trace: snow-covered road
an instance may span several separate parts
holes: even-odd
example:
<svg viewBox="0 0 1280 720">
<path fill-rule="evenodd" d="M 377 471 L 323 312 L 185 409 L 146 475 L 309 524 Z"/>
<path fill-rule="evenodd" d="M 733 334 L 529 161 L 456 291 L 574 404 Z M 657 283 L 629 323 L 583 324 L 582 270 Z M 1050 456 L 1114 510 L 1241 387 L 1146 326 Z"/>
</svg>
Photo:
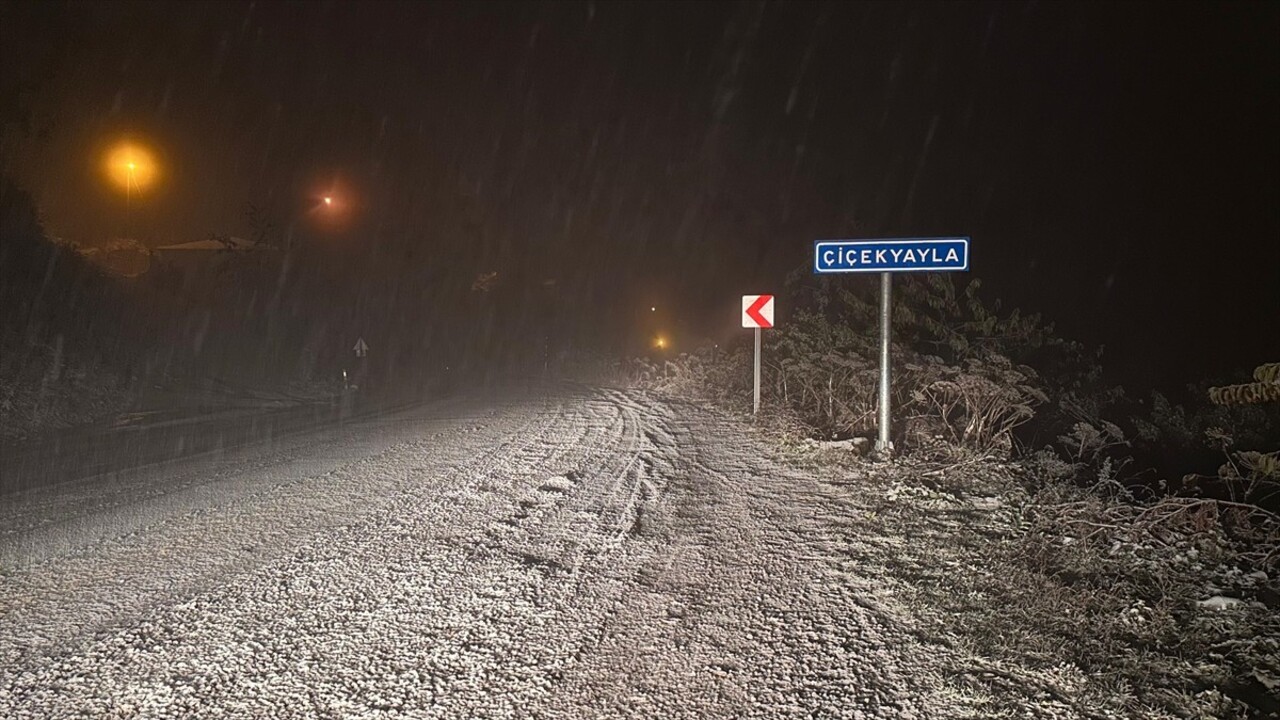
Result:
<svg viewBox="0 0 1280 720">
<path fill-rule="evenodd" d="M 657 400 L 638 392 L 569 388 L 452 399 L 304 435 L 289 442 L 171 468 L 4 498 L 0 513 L 0 717 L 459 718 L 941 717 L 956 711 L 937 647 L 924 645 L 876 601 L 877 588 L 855 568 L 847 496 L 778 460 L 742 426 L 693 404 Z"/>
</svg>

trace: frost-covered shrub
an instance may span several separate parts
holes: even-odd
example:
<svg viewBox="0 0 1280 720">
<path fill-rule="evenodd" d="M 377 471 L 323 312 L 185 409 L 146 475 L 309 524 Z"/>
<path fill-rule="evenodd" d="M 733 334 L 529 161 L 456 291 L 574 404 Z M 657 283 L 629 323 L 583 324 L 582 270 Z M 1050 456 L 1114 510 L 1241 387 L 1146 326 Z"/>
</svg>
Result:
<svg viewBox="0 0 1280 720">
<path fill-rule="evenodd" d="M 1280 435 L 1269 433 L 1266 440 L 1250 438 L 1251 444 L 1260 442 L 1271 443 L 1265 450 L 1255 449 L 1235 450 L 1237 439 L 1221 427 L 1215 426 L 1204 430 L 1206 440 L 1219 446 L 1226 456 L 1226 463 L 1220 466 L 1216 477 L 1189 475 L 1184 477 L 1184 484 L 1201 485 L 1211 483 L 1219 486 L 1231 500 L 1255 504 L 1274 511 L 1280 509 L 1280 450 L 1274 450 L 1274 443 L 1280 442 Z M 1280 362 L 1258 365 L 1253 374 L 1254 382 L 1209 388 L 1207 394 L 1211 402 L 1222 411 L 1246 408 L 1269 408 L 1273 414 L 1280 409 Z M 1277 424 L 1268 429 L 1275 430 Z"/>
<path fill-rule="evenodd" d="M 998 351 L 1014 335 L 1040 345 L 1048 343 L 1043 323 L 1014 313 L 1003 318 L 983 309 L 976 299 L 976 283 L 964 291 L 965 307 L 961 307 L 950 284 L 911 281 L 904 284 L 906 298 L 896 307 L 894 361 L 891 394 L 896 440 L 907 446 L 944 441 L 983 451 L 1013 447 L 1012 431 L 1034 417 L 1035 409 L 1048 400 L 1037 372 Z M 872 434 L 877 430 L 879 362 L 877 333 L 871 330 L 875 309 L 860 294 L 841 288 L 795 310 L 784 324 L 764 334 L 762 402 L 767 409 L 785 411 L 807 426 L 811 435 L 830 438 Z M 682 394 L 703 397 L 738 408 L 749 407 L 752 385 L 752 349 L 745 339 L 722 350 L 711 349 L 678 358 L 665 368 L 651 367 L 637 377 L 641 382 Z"/>
<path fill-rule="evenodd" d="M 953 443 L 981 450 L 1009 449 L 1012 445 L 1012 430 L 1033 418 L 1035 407 L 1046 401 L 1046 395 L 1035 385 L 1036 375 L 1030 368 L 1014 366 L 1006 357 L 991 355 L 983 359 L 973 358 L 966 360 L 963 367 L 947 366 L 931 366 L 936 378 L 918 383 L 912 394 L 915 411 L 937 419 Z"/>
</svg>

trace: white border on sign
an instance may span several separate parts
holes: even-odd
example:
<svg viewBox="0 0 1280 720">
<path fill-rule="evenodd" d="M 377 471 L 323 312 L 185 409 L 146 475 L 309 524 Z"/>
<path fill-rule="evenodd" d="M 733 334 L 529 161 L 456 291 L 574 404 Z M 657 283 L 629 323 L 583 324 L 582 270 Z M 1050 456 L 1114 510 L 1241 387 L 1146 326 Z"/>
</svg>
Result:
<svg viewBox="0 0 1280 720">
<path fill-rule="evenodd" d="M 903 238 L 851 240 L 822 240 L 814 241 L 814 258 L 813 270 L 814 274 L 867 273 L 936 272 L 965 272 L 970 270 L 970 238 L 966 236 L 926 238 Z M 963 267 L 931 266 L 908 268 L 860 268 L 838 269 L 819 269 L 819 254 L 824 246 L 847 246 L 907 244 L 958 242 L 962 242 L 964 249 L 964 263 Z"/>
</svg>

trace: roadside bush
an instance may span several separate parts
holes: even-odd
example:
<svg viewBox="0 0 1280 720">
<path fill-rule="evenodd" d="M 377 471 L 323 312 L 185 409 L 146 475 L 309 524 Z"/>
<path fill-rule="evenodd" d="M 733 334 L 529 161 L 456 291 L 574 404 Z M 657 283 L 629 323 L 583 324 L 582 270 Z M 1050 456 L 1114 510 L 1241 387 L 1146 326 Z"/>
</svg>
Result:
<svg viewBox="0 0 1280 720">
<path fill-rule="evenodd" d="M 1003 316 L 983 306 L 976 296 L 980 283 L 970 282 L 961 293 L 943 276 L 904 279 L 895 312 L 894 368 L 891 391 L 895 420 L 895 442 L 906 448 L 944 441 L 981 452 L 1009 453 L 1015 445 L 1014 431 L 1035 418 L 1036 409 L 1049 401 L 1045 378 L 1014 357 L 1029 357 L 1056 344 L 1051 329 L 1037 318 L 1013 312 Z M 879 373 L 876 299 L 867 296 L 867 288 L 829 285 L 791 288 L 796 308 L 786 323 L 764 335 L 762 400 L 768 408 L 794 416 L 813 437 L 830 440 L 876 433 Z M 747 406 L 751 393 L 751 347 L 743 340 L 721 350 L 707 349 L 660 364 L 638 364 L 633 374 L 638 382 L 740 408 Z"/>
<path fill-rule="evenodd" d="M 794 321 L 776 332 L 777 338 L 769 337 L 766 370 L 770 381 L 763 384 L 772 389 L 771 398 L 793 411 L 820 436 L 839 437 L 874 431 L 878 368 L 874 356 L 874 348 L 851 327 L 830 322 L 824 315 L 802 310 L 797 312 Z"/>
<path fill-rule="evenodd" d="M 1192 399 L 1184 404 L 1175 403 L 1160 393 L 1152 393 L 1150 405 L 1132 413 L 1127 421 L 1133 429 L 1132 438 L 1134 465 L 1142 471 L 1136 478 L 1145 485 L 1187 496 L 1256 503 L 1273 511 L 1280 511 L 1280 486 L 1270 474 L 1271 458 L 1280 444 L 1280 402 L 1270 401 L 1280 396 L 1266 369 L 1275 365 L 1263 365 L 1255 373 L 1255 382 L 1214 387 L 1208 382 L 1188 387 Z"/>
<path fill-rule="evenodd" d="M 1037 376 L 1030 368 L 1016 367 L 1004 356 L 992 354 L 984 358 L 971 357 L 965 361 L 963 367 L 943 366 L 936 368 L 937 379 L 918 383 L 912 393 L 913 404 L 911 408 L 926 418 L 934 419 L 947 435 L 947 439 L 955 444 L 983 451 L 1000 449 L 1008 453 L 1012 448 L 1012 430 L 1034 418 L 1035 407 L 1048 400 L 1045 394 L 1037 385 Z"/>
</svg>

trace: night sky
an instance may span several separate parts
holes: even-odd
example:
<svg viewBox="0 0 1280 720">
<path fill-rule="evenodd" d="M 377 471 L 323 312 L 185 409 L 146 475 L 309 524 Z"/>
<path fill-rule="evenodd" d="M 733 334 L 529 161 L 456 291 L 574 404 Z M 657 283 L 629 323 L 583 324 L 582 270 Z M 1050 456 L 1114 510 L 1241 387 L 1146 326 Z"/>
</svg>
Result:
<svg viewBox="0 0 1280 720">
<path fill-rule="evenodd" d="M 0 4 L 5 106 L 5 167 L 35 195 L 50 233 L 90 245 L 121 233 L 119 194 L 102 182 L 99 156 L 126 135 L 150 145 L 160 158 L 161 178 L 136 210 L 135 235 L 152 245 L 245 231 L 243 209 L 251 201 L 376 283 L 416 256 L 429 263 L 433 244 L 463 242 L 483 247 L 480 265 L 456 269 L 467 275 L 493 269 L 578 294 L 609 323 L 640 305 L 661 304 L 697 332 L 714 334 L 734 328 L 738 293 L 778 291 L 787 272 L 806 265 L 814 238 L 972 235 L 973 273 L 1007 305 L 1045 313 L 1066 335 L 1106 346 L 1106 364 L 1125 383 L 1177 385 L 1279 358 L 1280 292 L 1280 50 L 1280 4 L 896 3 L 456 4 L 324 3 Z M 328 192 L 344 201 L 343 223 L 326 228 L 308 227 L 307 208 Z"/>
</svg>

